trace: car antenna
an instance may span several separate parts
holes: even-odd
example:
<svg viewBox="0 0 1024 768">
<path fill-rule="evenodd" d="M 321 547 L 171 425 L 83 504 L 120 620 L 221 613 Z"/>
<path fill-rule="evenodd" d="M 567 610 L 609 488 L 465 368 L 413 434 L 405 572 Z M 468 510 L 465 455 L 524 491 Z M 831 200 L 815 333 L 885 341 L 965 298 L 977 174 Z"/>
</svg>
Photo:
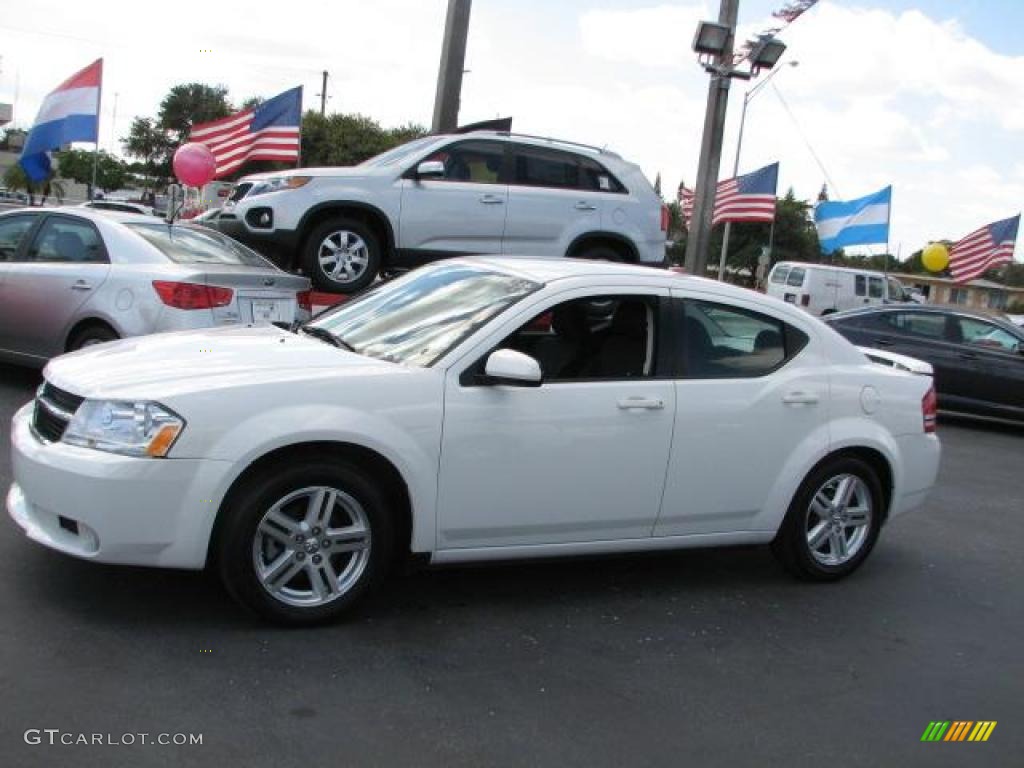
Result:
<svg viewBox="0 0 1024 768">
<path fill-rule="evenodd" d="M 184 188 L 180 185 L 176 184 L 172 184 L 167 187 L 168 197 L 168 203 L 165 217 L 170 235 L 175 221 L 179 217 L 184 206 Z"/>
</svg>

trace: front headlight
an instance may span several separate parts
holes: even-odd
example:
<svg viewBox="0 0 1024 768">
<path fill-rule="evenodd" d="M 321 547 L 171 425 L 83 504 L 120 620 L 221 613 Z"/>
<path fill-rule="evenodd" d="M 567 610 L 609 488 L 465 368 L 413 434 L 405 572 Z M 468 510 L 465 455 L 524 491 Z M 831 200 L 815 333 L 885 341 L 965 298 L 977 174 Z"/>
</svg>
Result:
<svg viewBox="0 0 1024 768">
<path fill-rule="evenodd" d="M 152 402 L 85 400 L 79 408 L 65 430 L 62 440 L 68 444 L 130 456 L 165 457 L 186 424 L 183 419 L 165 407 Z"/>
<path fill-rule="evenodd" d="M 297 176 L 278 177 L 258 182 L 248 192 L 247 197 L 251 197 L 287 189 L 296 189 L 306 185 L 313 179 L 309 176 Z"/>
</svg>

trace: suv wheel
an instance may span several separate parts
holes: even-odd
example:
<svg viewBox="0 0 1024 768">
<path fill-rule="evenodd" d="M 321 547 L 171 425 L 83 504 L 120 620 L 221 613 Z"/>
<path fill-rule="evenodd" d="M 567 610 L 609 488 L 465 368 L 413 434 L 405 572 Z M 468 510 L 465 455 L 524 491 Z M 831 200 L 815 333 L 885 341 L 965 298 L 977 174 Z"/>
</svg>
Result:
<svg viewBox="0 0 1024 768">
<path fill-rule="evenodd" d="M 354 293 L 371 284 L 376 277 L 380 268 L 382 256 L 380 243 L 370 228 L 361 222 L 352 219 L 336 218 L 323 223 L 312 231 L 306 241 L 304 257 L 304 269 L 317 287 L 325 291 L 341 293 Z"/>
<path fill-rule="evenodd" d="M 281 624 L 304 625 L 324 622 L 341 616 L 383 579 L 391 559 L 394 538 L 391 513 L 385 498 L 371 478 L 354 465 L 321 459 L 282 467 L 252 479 L 223 511 L 227 517 L 220 541 L 219 566 L 223 582 L 232 596 L 261 616 Z"/>
</svg>

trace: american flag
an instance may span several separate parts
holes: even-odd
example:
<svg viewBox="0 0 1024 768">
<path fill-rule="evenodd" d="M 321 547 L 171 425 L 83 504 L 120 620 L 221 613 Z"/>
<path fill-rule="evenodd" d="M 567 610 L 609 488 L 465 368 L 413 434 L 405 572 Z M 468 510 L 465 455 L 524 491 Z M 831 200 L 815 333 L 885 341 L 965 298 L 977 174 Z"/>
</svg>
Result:
<svg viewBox="0 0 1024 768">
<path fill-rule="evenodd" d="M 787 23 L 792 23 L 797 18 L 816 4 L 818 0 L 796 0 L 793 2 L 787 3 L 784 7 L 772 13 L 772 16 L 780 19 Z"/>
<path fill-rule="evenodd" d="M 193 126 L 189 140 L 207 145 L 213 153 L 217 163 L 215 178 L 220 178 L 235 171 L 250 160 L 299 161 L 302 87 L 298 86 L 257 105 L 222 119 Z"/>
<path fill-rule="evenodd" d="M 989 269 L 1012 261 L 1020 219 L 1020 214 L 1014 217 L 992 223 L 977 230 L 953 245 L 950 255 L 950 270 L 956 283 L 964 283 L 982 276 Z"/>
<path fill-rule="evenodd" d="M 713 219 L 713 225 L 725 222 L 772 222 L 775 216 L 778 163 L 775 163 L 745 175 L 721 181 L 717 185 Z M 688 227 L 692 216 L 694 204 L 694 191 L 681 185 L 679 189 L 679 198 L 682 205 L 684 218 Z"/>
</svg>

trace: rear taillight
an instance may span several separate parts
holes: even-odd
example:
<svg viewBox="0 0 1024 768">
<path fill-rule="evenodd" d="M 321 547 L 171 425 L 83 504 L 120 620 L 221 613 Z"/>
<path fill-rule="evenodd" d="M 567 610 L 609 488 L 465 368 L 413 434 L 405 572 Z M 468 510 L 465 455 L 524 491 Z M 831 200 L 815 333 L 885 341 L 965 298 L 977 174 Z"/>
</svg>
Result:
<svg viewBox="0 0 1024 768">
<path fill-rule="evenodd" d="M 925 433 L 934 433 L 936 430 L 937 414 L 937 396 L 934 386 L 931 386 L 922 399 L 922 406 L 923 428 Z"/>
<path fill-rule="evenodd" d="M 661 208 L 660 228 L 662 232 L 668 233 L 670 221 L 670 210 L 667 205 L 663 204 Z"/>
<path fill-rule="evenodd" d="M 312 312 L 312 291 L 302 291 L 297 294 L 297 303 L 299 308 L 310 313 Z"/>
<path fill-rule="evenodd" d="M 153 281 L 153 286 L 160 299 L 165 305 L 184 310 L 207 309 L 226 306 L 232 302 L 233 296 L 233 290 L 228 288 L 191 283 L 167 281 Z"/>
</svg>

